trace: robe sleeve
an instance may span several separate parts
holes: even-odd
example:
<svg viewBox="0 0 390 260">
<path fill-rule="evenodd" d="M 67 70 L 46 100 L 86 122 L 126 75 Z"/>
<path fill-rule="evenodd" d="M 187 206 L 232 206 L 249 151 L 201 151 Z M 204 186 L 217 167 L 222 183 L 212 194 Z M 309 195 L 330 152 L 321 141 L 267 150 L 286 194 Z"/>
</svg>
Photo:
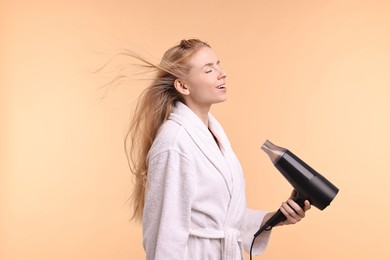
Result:
<svg viewBox="0 0 390 260">
<path fill-rule="evenodd" d="M 191 174 L 191 162 L 183 156 L 177 151 L 173 150 L 169 150 L 158 154 L 149 160 L 148 171 L 148 182 L 146 192 L 143 220 L 143 242 L 147 260 L 153 260 L 168 259 L 173 260 L 178 259 L 182 260 L 186 258 L 187 244 L 189 236 L 189 232 L 191 211 L 191 204 L 195 187 L 193 174 Z"/>
<path fill-rule="evenodd" d="M 245 251 L 249 253 L 251 244 L 255 234 L 259 229 L 264 217 L 268 212 L 264 211 L 259 211 L 248 209 L 246 209 L 243 218 L 241 225 L 240 231 L 243 244 Z M 261 255 L 266 249 L 271 235 L 271 231 L 264 231 L 257 237 L 252 249 L 252 255 Z"/>
</svg>

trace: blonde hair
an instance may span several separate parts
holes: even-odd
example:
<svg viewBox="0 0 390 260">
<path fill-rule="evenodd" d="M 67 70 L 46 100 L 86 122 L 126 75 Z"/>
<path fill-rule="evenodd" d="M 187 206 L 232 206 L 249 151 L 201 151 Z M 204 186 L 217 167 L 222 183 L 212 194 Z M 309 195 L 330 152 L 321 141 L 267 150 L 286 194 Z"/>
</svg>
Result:
<svg viewBox="0 0 390 260">
<path fill-rule="evenodd" d="M 130 55 L 144 63 L 144 67 L 157 71 L 156 75 L 152 82 L 142 93 L 139 97 L 136 106 L 129 128 L 125 138 L 125 149 L 130 169 L 135 177 L 134 187 L 130 197 L 130 202 L 133 208 L 132 219 L 141 220 L 142 218 L 145 199 L 145 193 L 147 186 L 148 164 L 147 157 L 150 149 L 160 127 L 170 114 L 176 102 L 180 101 L 184 102 L 183 98 L 174 86 L 174 81 L 179 78 L 183 78 L 189 70 L 188 59 L 198 50 L 203 47 L 210 47 L 208 43 L 202 41 L 197 39 L 183 40 L 177 45 L 167 50 L 163 56 L 159 65 L 156 65 L 136 55 Z"/>
</svg>

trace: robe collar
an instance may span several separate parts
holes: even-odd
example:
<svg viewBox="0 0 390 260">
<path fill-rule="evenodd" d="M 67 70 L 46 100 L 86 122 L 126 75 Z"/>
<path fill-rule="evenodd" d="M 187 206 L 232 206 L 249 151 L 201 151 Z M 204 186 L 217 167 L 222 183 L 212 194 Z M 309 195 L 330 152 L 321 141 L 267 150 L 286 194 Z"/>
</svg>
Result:
<svg viewBox="0 0 390 260">
<path fill-rule="evenodd" d="M 214 166 L 220 173 L 223 177 L 229 190 L 230 195 L 232 195 L 233 189 L 233 169 L 229 162 L 229 154 L 231 150 L 229 141 L 222 127 L 214 117 L 209 112 L 208 118 L 209 128 L 204 123 L 191 109 L 181 102 L 177 102 L 169 118 L 170 119 L 183 126 L 194 142 L 205 156 Z M 217 139 L 220 146 L 217 145 L 211 132 L 212 132 Z"/>
</svg>

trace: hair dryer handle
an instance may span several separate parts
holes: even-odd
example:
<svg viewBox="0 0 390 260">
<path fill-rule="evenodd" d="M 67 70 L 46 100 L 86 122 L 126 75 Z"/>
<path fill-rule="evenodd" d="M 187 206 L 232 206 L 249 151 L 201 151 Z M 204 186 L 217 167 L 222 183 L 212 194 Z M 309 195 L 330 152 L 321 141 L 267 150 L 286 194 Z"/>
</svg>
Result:
<svg viewBox="0 0 390 260">
<path fill-rule="evenodd" d="M 271 230 L 274 226 L 283 221 L 287 219 L 285 215 L 282 213 L 280 209 L 258 230 L 254 236 L 257 237 L 261 232 L 265 230 L 267 231 Z M 296 193 L 294 197 L 291 199 L 294 201 L 302 208 L 304 207 L 304 202 L 306 199 L 302 197 L 299 193 Z"/>
</svg>

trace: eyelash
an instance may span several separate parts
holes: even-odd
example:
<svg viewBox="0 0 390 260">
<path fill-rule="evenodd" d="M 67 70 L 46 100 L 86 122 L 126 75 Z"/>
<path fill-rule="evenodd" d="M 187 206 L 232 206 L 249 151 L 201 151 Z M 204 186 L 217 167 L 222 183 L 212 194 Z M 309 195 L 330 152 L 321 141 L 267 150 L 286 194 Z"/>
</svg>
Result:
<svg viewBox="0 0 390 260">
<path fill-rule="evenodd" d="M 208 73 L 210 73 L 214 70 L 212 69 L 205 71 L 206 75 Z M 218 68 L 221 69 L 220 64 L 217 64 Z"/>
</svg>

